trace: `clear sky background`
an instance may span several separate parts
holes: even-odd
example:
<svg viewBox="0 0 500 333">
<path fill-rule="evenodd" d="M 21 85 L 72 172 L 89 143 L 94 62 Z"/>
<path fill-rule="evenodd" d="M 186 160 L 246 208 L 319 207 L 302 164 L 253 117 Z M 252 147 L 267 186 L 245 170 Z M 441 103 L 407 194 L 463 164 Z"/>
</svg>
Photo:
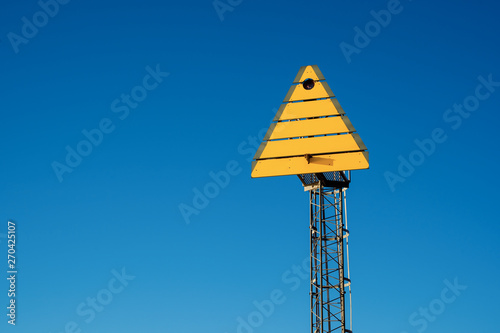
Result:
<svg viewBox="0 0 500 333">
<path fill-rule="evenodd" d="M 355 171 L 347 197 L 355 332 L 388 333 L 498 331 L 499 261 L 498 174 L 498 132 L 500 97 L 499 3 L 492 1 L 315 1 L 220 0 L 217 11 L 212 1 L 74 1 L 48 6 L 33 1 L 3 1 L 0 13 L 0 103 L 1 121 L 0 252 L 3 281 L 0 285 L 0 331 L 30 333 L 93 332 L 195 332 L 226 333 L 309 332 L 309 281 L 298 268 L 309 253 L 308 198 L 297 177 L 250 179 L 250 169 L 256 137 L 267 128 L 301 66 L 317 64 L 370 152 L 370 170 Z M 17 327 L 7 324 L 6 235 L 9 218 L 17 222 Z M 215 188 L 212 176 L 230 169 L 229 181 Z M 197 193 L 209 188 L 211 198 L 204 201 Z M 94 144 L 85 144 L 85 133 L 93 133 Z M 85 156 L 66 156 L 79 149 Z M 186 217 L 179 207 L 192 207 Z M 269 307 L 272 292 L 278 302 Z"/>
</svg>

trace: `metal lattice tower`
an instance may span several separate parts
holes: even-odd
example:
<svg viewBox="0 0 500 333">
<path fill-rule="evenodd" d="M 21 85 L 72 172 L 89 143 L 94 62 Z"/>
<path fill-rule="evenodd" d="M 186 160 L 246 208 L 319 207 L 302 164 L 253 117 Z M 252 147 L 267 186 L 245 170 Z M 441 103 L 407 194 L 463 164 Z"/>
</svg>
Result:
<svg viewBox="0 0 500 333">
<path fill-rule="evenodd" d="M 344 263 L 345 257 L 345 248 L 344 239 L 348 237 L 348 232 L 345 228 L 344 192 L 349 183 L 343 172 L 334 172 L 325 174 L 305 175 L 299 176 L 309 192 L 310 198 L 310 266 L 311 326 L 311 333 L 336 332 L 351 332 L 351 328 L 346 321 L 346 293 L 345 288 L 350 285 L 349 279 L 345 277 Z"/>
</svg>

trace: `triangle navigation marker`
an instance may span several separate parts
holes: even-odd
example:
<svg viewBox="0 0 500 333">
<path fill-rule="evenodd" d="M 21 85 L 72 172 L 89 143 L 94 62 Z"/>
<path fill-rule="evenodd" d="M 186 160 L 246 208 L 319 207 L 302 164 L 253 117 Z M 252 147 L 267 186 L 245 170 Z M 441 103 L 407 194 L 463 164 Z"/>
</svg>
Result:
<svg viewBox="0 0 500 333">
<path fill-rule="evenodd" d="M 366 147 L 342 108 L 326 81 L 317 65 L 301 67 L 259 148 L 254 157 L 251 176 L 254 178 L 263 177 L 304 174 L 365 169 L 369 168 L 368 152 Z"/>
</svg>

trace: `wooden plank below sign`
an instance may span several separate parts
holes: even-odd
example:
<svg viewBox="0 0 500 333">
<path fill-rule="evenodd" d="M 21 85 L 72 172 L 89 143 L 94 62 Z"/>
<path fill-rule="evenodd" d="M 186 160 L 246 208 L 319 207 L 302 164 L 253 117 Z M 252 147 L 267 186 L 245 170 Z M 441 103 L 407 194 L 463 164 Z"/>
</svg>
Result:
<svg viewBox="0 0 500 333">
<path fill-rule="evenodd" d="M 307 154 L 321 154 L 347 152 L 359 151 L 366 150 L 366 147 L 357 133 L 347 134 L 307 138 L 273 141 L 264 141 L 260 146 L 254 158 L 255 160 L 274 158 L 300 156 Z"/>
<path fill-rule="evenodd" d="M 368 154 L 367 150 L 362 152 L 355 152 L 335 154 L 319 155 L 312 155 L 309 160 L 309 164 L 305 157 L 296 157 L 253 161 L 251 177 L 253 178 L 290 175 L 304 174 L 325 172 L 351 170 L 369 169 Z"/>
</svg>

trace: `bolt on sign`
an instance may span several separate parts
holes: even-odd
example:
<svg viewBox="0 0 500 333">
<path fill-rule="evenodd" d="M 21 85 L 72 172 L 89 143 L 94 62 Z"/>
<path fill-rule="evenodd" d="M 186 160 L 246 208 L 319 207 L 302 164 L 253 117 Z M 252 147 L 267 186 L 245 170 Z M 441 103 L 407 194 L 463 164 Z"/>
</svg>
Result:
<svg viewBox="0 0 500 333">
<path fill-rule="evenodd" d="M 251 174 L 253 178 L 264 177 L 318 173 L 338 171 L 365 169 L 369 168 L 368 152 L 366 147 L 327 83 L 317 65 L 301 67 L 286 96 L 254 157 Z"/>
</svg>

